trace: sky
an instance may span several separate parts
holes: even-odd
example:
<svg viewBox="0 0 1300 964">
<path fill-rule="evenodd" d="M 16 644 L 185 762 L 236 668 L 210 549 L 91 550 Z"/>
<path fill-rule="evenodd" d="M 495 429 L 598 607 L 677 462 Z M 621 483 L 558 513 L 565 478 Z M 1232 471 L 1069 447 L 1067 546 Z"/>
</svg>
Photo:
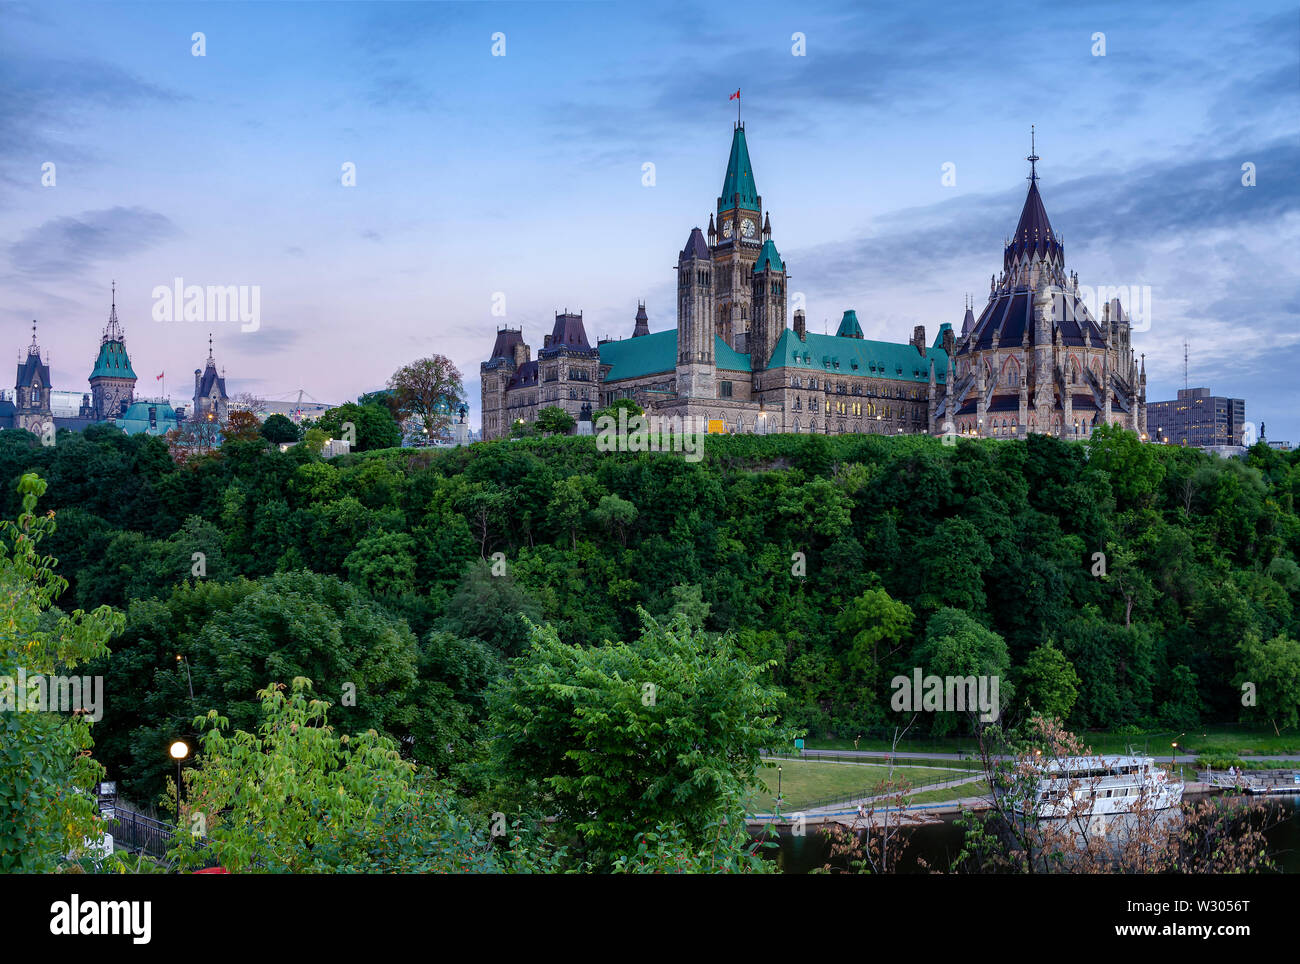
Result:
<svg viewBox="0 0 1300 964">
<path fill-rule="evenodd" d="M 916 325 L 960 324 L 967 294 L 981 307 L 1023 203 L 1033 124 L 1042 197 L 1080 284 L 1150 288 L 1150 325 L 1132 339 L 1146 359 L 1149 401 L 1171 398 L 1184 383 L 1184 340 L 1190 385 L 1246 400 L 1246 416 L 1275 440 L 1300 441 L 1300 7 L 1282 3 L 914 4 L 432 3 L 0 3 L 0 348 L 25 353 L 35 318 L 57 389 L 85 392 L 116 280 L 117 308 L 142 395 L 188 399 L 211 334 L 230 391 L 338 403 L 382 386 L 401 364 L 439 352 L 463 371 L 473 423 L 478 424 L 480 367 L 500 325 L 520 326 L 536 353 L 558 310 L 582 310 L 589 338 L 630 336 L 640 299 L 655 330 L 674 327 L 674 263 L 693 226 L 706 227 L 723 182 L 739 90 L 756 184 L 811 330 L 829 329 L 852 307 L 869 338 L 906 342 Z M 159 320 L 158 287 L 256 285 L 258 322 Z"/>
</svg>

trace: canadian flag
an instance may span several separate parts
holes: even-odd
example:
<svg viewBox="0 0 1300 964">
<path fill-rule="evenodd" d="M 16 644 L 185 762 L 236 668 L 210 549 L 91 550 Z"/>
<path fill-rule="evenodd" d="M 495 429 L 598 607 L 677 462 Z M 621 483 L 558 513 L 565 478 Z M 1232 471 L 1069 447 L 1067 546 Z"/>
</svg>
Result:
<svg viewBox="0 0 1300 964">
<path fill-rule="evenodd" d="M 160 380 L 165 376 L 165 372 L 161 373 L 157 376 L 156 375 L 156 380 Z"/>
<path fill-rule="evenodd" d="M 729 100 L 735 100 L 740 98 L 740 88 L 736 92 L 729 97 Z"/>
</svg>

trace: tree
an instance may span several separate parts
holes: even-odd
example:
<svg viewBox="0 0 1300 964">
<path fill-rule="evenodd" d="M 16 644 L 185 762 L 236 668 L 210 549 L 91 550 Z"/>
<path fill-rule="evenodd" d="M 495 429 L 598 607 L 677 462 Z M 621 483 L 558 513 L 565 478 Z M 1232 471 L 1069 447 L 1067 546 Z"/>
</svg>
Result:
<svg viewBox="0 0 1300 964">
<path fill-rule="evenodd" d="M 540 409 L 537 416 L 536 424 L 539 431 L 546 434 L 567 435 L 576 427 L 576 419 L 561 407 L 557 406 L 547 406 Z"/>
<path fill-rule="evenodd" d="M 1164 466 L 1156 457 L 1155 447 L 1141 442 L 1136 433 L 1113 426 L 1102 425 L 1095 428 L 1086 442 L 1091 466 L 1107 473 L 1122 506 L 1140 505 L 1157 490 L 1165 474 Z"/>
<path fill-rule="evenodd" d="M 350 422 L 354 434 L 354 451 L 368 451 L 401 446 L 401 429 L 386 406 L 378 403 L 371 403 L 363 406 L 353 403 L 346 403 L 329 410 L 321 416 L 315 425 L 334 438 L 345 438 L 347 431 L 344 426 Z"/>
<path fill-rule="evenodd" d="M 1010 661 L 1006 645 L 1002 638 L 960 610 L 945 608 L 936 612 L 927 623 L 925 640 L 914 651 L 915 665 L 923 669 L 923 674 L 941 677 L 984 677 L 990 681 L 988 693 L 993 694 L 991 681 L 997 679 L 998 704 L 992 711 L 998 712 L 1012 701 L 1013 689 L 1008 678 Z M 938 712 L 931 732 L 941 736 L 953 729 L 957 718 L 953 712 Z M 967 705 L 967 713 L 973 717 L 977 714 L 975 708 Z"/>
<path fill-rule="evenodd" d="M 1282 728 L 1293 728 L 1300 725 L 1300 642 L 1278 635 L 1265 642 L 1256 631 L 1250 630 L 1239 646 L 1239 660 L 1240 670 L 1237 681 L 1240 690 L 1250 685 L 1256 702 L 1252 715 L 1268 720 L 1278 735 Z"/>
<path fill-rule="evenodd" d="M 67 672 L 82 663 L 108 654 L 107 642 L 122 629 L 125 616 L 103 605 L 90 613 L 78 610 L 69 615 L 48 612 L 67 584 L 54 570 L 57 560 L 38 554 L 39 543 L 55 530 L 54 513 L 37 516 L 34 509 L 47 484 L 34 473 L 26 473 L 17 486 L 23 507 L 16 522 L 0 522 L 0 774 L 0 872 L 52 872 L 70 860 L 88 856 L 89 842 L 101 837 L 93 788 L 106 771 L 91 756 L 91 723 L 82 712 L 50 712 L 48 706 L 32 707 L 30 690 L 20 695 L 13 683 L 23 674 L 34 683 L 37 676 Z"/>
<path fill-rule="evenodd" d="M 260 430 L 262 436 L 269 442 L 276 445 L 281 444 L 296 443 L 300 437 L 300 428 L 283 414 L 276 413 L 269 416 L 263 423 Z"/>
<path fill-rule="evenodd" d="M 238 392 L 230 401 L 230 408 L 248 411 L 259 417 L 265 415 L 267 410 L 267 402 L 263 399 L 250 392 Z"/>
<path fill-rule="evenodd" d="M 329 723 L 329 703 L 315 698 L 310 679 L 295 678 L 287 694 L 283 684 L 273 684 L 258 692 L 262 720 L 256 732 L 224 733 L 230 722 L 213 710 L 193 721 L 202 734 L 201 764 L 187 772 L 183 823 L 191 832 L 177 835 L 174 852 L 183 867 L 195 867 L 208 858 L 235 873 L 401 872 L 408 873 L 522 872 L 551 868 L 551 859 L 543 853 L 541 861 L 525 847 L 495 847 L 491 836 L 456 811 L 449 790 L 417 773 L 414 765 L 401 759 L 396 743 L 372 731 L 341 737 Z M 517 832 L 509 844 L 522 842 Z"/>
<path fill-rule="evenodd" d="M 720 819 L 743 825 L 745 791 L 759 786 L 755 776 L 764 748 L 789 743 L 794 733 L 778 725 L 775 710 L 780 693 L 759 683 L 761 669 L 738 657 L 728 636 L 714 641 L 679 617 L 669 625 L 659 624 L 642 611 L 643 631 L 635 644 L 611 643 L 589 648 L 563 643 L 550 626 L 532 627 L 532 646 L 492 694 L 493 762 L 500 793 L 518 792 L 529 803 L 557 816 L 560 834 L 579 833 L 596 868 L 607 868 L 618 855 L 636 851 L 638 835 L 654 832 L 661 825 L 676 824 L 687 846 L 703 845 Z"/>
<path fill-rule="evenodd" d="M 881 667 L 889 661 L 902 645 L 911 626 L 914 612 L 905 604 L 894 600 L 882 589 L 871 589 L 852 600 L 836 618 L 834 624 L 836 630 L 851 639 L 845 661 L 858 670 L 865 679 L 868 692 L 874 693 L 880 677 Z"/>
<path fill-rule="evenodd" d="M 1044 717 L 1064 720 L 1068 718 L 1078 695 L 1079 677 L 1065 655 L 1048 641 L 1030 654 L 1020 678 L 1020 692 L 1029 708 Z"/>
<path fill-rule="evenodd" d="M 602 417 L 611 417 L 616 427 L 618 423 L 620 410 L 627 410 L 627 419 L 644 414 L 643 408 L 630 398 L 621 398 L 615 400 L 611 405 L 594 411 L 592 417 L 593 426 L 597 425 Z"/>
<path fill-rule="evenodd" d="M 494 575 L 488 564 L 478 561 L 468 569 L 460 585 L 448 603 L 442 627 L 457 636 L 478 638 L 505 656 L 515 656 L 528 644 L 528 631 L 524 619 L 539 620 L 541 616 L 540 608 L 515 582 L 510 574 Z"/>
<path fill-rule="evenodd" d="M 240 409 L 231 409 L 221 427 L 222 442 L 243 442 L 256 440 L 261 437 L 259 421 L 256 414 L 251 411 Z"/>
<path fill-rule="evenodd" d="M 388 388 L 396 395 L 398 411 L 405 417 L 419 418 L 430 439 L 440 436 L 450 422 L 455 408 L 464 397 L 463 377 L 452 361 L 444 356 L 435 354 L 402 367 L 389 379 Z"/>
</svg>

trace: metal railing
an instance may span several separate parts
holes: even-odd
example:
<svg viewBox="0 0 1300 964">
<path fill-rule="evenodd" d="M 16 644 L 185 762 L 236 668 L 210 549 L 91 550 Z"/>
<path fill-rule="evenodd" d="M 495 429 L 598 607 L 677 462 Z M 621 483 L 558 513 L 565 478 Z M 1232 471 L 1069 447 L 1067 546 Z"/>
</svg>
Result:
<svg viewBox="0 0 1300 964">
<path fill-rule="evenodd" d="M 112 835 L 114 846 L 157 858 L 165 858 L 175 836 L 175 827 L 119 805 L 115 806 L 113 818 L 107 822 L 107 832 Z"/>
<path fill-rule="evenodd" d="M 932 777 L 920 782 L 900 781 L 888 790 L 883 790 L 884 780 L 856 791 L 844 792 L 806 802 L 801 802 L 797 805 L 786 799 L 780 804 L 780 813 L 787 814 L 805 812 L 836 804 L 847 803 L 868 798 L 877 798 L 877 802 L 888 802 L 893 800 L 901 790 L 906 794 L 905 800 L 923 792 L 962 780 L 968 780 L 973 788 L 979 781 L 969 779 L 983 773 L 978 767 L 953 767 L 959 772 L 939 771 Z M 775 796 L 769 812 L 776 813 Z M 905 762 L 896 762 L 895 767 L 907 766 Z M 861 763 L 863 758 L 855 758 L 852 762 Z M 827 758 L 819 757 L 821 761 Z"/>
</svg>

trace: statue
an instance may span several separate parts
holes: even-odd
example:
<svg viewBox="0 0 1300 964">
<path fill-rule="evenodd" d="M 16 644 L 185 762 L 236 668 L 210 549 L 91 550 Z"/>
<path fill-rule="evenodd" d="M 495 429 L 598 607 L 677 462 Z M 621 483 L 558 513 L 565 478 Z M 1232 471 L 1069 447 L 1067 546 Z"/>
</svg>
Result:
<svg viewBox="0 0 1300 964">
<path fill-rule="evenodd" d="M 460 423 L 465 423 L 468 412 L 468 405 L 465 403 L 461 403 L 458 410 L 459 420 Z"/>
<path fill-rule="evenodd" d="M 579 421 L 588 422 L 592 421 L 592 408 L 590 402 L 584 402 L 580 411 Z"/>
</svg>

